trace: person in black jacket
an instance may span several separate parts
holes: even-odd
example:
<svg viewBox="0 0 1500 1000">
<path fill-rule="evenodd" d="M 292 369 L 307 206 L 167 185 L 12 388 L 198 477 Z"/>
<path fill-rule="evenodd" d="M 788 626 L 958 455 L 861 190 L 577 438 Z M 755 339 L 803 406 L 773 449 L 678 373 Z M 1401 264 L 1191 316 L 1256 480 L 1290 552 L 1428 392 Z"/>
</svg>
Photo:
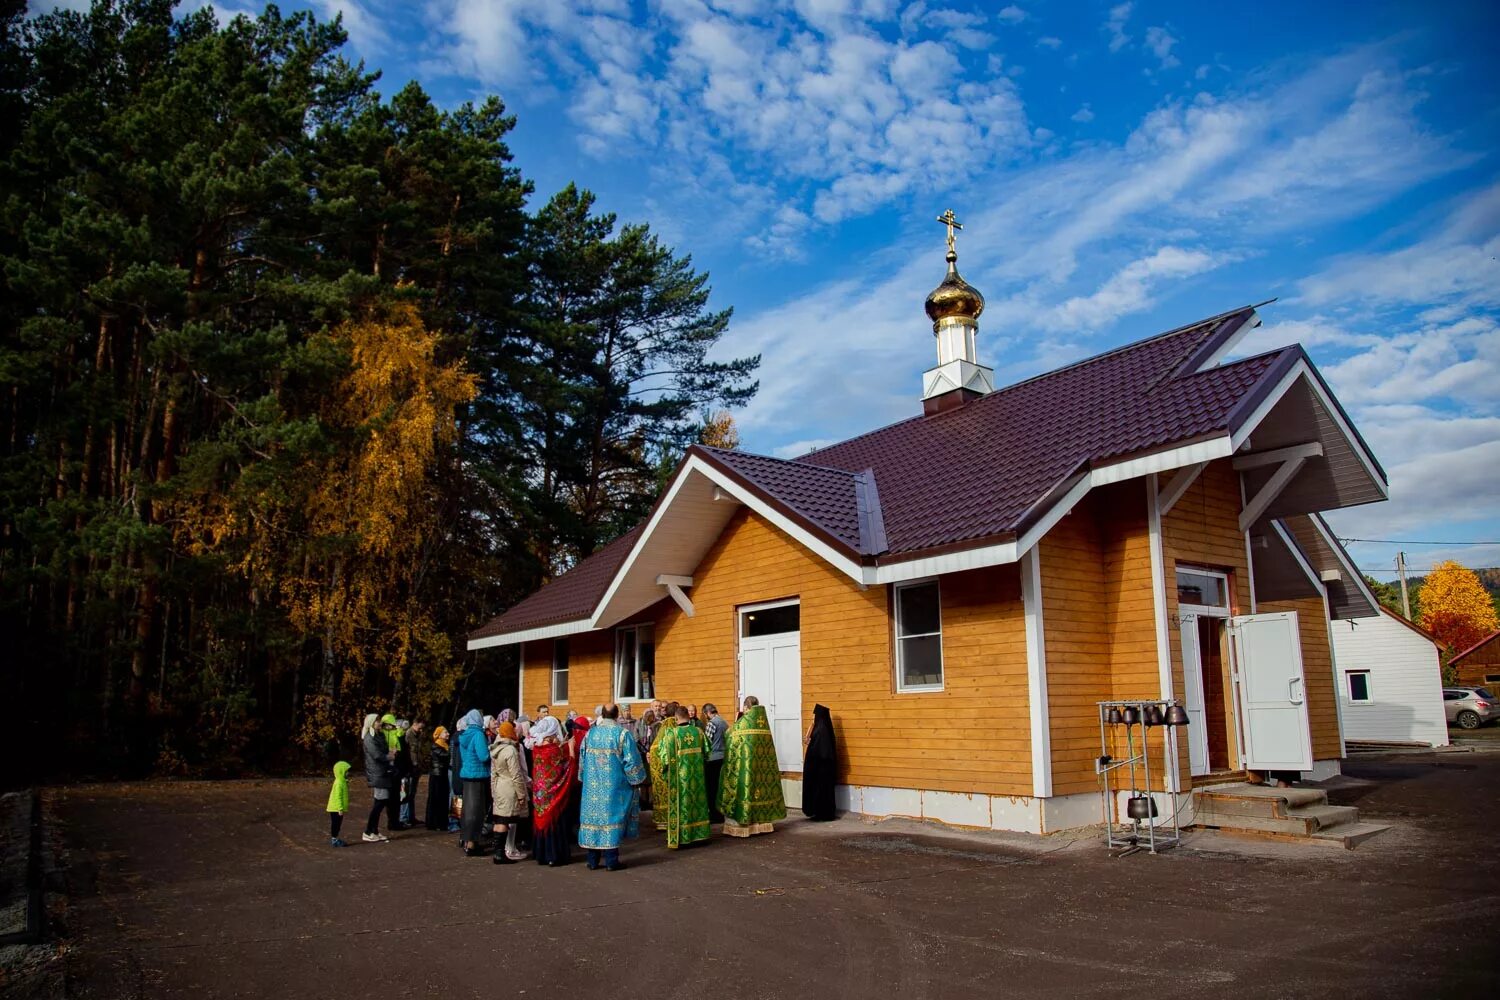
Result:
<svg viewBox="0 0 1500 1000">
<path fill-rule="evenodd" d="M 433 744 L 430 751 L 429 790 L 424 821 L 424 825 L 431 830 L 448 830 L 450 822 L 450 800 L 449 771 L 451 756 L 448 730 L 441 725 L 433 730 Z"/>
<path fill-rule="evenodd" d="M 380 843 L 388 841 L 388 837 L 380 833 L 378 828 L 381 811 L 389 809 L 393 800 L 399 793 L 394 761 L 394 752 L 390 748 L 378 715 L 371 713 L 365 719 L 361 734 L 366 780 L 372 790 L 373 802 L 362 840 L 368 843 Z"/>
</svg>

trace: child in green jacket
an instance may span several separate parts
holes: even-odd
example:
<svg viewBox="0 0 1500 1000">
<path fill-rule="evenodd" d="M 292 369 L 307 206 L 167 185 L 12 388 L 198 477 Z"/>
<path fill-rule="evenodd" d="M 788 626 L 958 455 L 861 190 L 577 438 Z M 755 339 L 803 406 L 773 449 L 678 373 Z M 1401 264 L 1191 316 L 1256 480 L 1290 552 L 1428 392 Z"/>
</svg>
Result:
<svg viewBox="0 0 1500 1000">
<path fill-rule="evenodd" d="M 340 833 L 343 815 L 348 810 L 349 796 L 347 775 L 351 766 L 348 762 L 338 761 L 333 768 L 334 778 L 328 800 L 327 809 L 330 821 L 330 845 L 334 847 L 344 847 L 348 844 L 340 838 Z"/>
</svg>

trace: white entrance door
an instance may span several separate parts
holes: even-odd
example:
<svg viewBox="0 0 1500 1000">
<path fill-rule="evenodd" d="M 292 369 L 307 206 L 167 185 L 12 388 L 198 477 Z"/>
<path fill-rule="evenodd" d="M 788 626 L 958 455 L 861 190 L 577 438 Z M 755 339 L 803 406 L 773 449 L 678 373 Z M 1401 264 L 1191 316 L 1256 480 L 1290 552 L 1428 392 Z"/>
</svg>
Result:
<svg viewBox="0 0 1500 1000">
<path fill-rule="evenodd" d="M 754 695 L 766 710 L 781 771 L 802 771 L 802 739 L 800 647 L 800 631 L 782 631 L 765 634 L 749 634 L 763 631 L 749 615 L 754 614 L 761 622 L 796 622 L 795 612 L 788 614 L 785 606 L 778 608 L 742 609 L 741 620 L 739 696 L 742 704 L 745 696 Z"/>
<path fill-rule="evenodd" d="M 1245 737 L 1245 767 L 1256 770 L 1311 770 L 1312 756 L 1305 681 L 1296 612 L 1281 612 L 1234 617 L 1232 635 L 1240 679 L 1239 692 Z"/>
<path fill-rule="evenodd" d="M 1208 774 L 1211 770 L 1206 721 L 1206 707 L 1202 671 L 1202 659 L 1199 636 L 1198 620 L 1196 614 L 1182 614 L 1180 629 L 1184 685 L 1184 706 L 1189 718 L 1187 733 L 1189 745 L 1190 773 L 1195 776 Z"/>
</svg>

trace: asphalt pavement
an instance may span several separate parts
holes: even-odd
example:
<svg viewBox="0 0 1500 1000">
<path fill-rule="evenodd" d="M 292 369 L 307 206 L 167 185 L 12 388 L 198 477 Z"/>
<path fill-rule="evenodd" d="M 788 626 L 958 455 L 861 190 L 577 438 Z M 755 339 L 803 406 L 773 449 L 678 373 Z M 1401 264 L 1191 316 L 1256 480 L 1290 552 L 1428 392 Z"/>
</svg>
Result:
<svg viewBox="0 0 1500 1000">
<path fill-rule="evenodd" d="M 377 846 L 358 842 L 366 799 L 355 784 L 351 848 L 327 846 L 324 781 L 174 782 L 80 786 L 48 790 L 45 801 L 67 875 L 54 968 L 68 997 L 533 997 L 687 998 L 726 997 L 1443 997 L 1500 995 L 1500 752 L 1359 756 L 1331 796 L 1393 829 L 1352 852 L 1202 832 L 1167 854 L 1113 857 L 1094 836 L 1048 837 L 957 833 L 906 821 L 788 822 L 773 835 L 669 850 L 654 830 L 625 849 L 626 870 L 615 873 L 465 859 L 447 833 L 407 832 Z"/>
</svg>

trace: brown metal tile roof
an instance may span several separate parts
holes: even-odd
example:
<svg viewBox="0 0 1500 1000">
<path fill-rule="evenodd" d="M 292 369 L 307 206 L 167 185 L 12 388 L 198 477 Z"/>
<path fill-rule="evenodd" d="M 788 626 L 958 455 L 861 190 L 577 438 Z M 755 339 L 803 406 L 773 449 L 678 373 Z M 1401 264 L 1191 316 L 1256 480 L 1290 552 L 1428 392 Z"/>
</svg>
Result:
<svg viewBox="0 0 1500 1000">
<path fill-rule="evenodd" d="M 469 634 L 468 639 L 473 640 L 589 618 L 644 526 L 643 522 L 583 560 L 499 616 Z"/>
<path fill-rule="evenodd" d="M 1246 307 L 1141 341 L 1013 385 L 954 409 L 905 420 L 792 460 L 697 446 L 690 449 L 832 544 L 867 562 L 1000 540 L 1023 532 L 1071 482 L 1091 467 L 1217 436 L 1235 428 L 1304 352 L 1293 347 L 1199 372 L 1194 369 L 1254 314 Z M 471 635 L 475 639 L 590 617 L 642 529 L 640 525 Z"/>
<path fill-rule="evenodd" d="M 881 494 L 889 553 L 895 555 L 1012 535 L 1025 529 L 1049 495 L 1092 466 L 1209 437 L 1227 430 L 1236 411 L 1267 375 L 1295 347 L 1198 373 L 1174 375 L 1179 366 L 1208 342 L 1228 335 L 1250 316 L 1248 308 L 1139 342 L 997 391 L 961 407 L 928 416 L 919 416 L 808 454 L 796 461 L 843 469 L 872 469 Z"/>
</svg>

